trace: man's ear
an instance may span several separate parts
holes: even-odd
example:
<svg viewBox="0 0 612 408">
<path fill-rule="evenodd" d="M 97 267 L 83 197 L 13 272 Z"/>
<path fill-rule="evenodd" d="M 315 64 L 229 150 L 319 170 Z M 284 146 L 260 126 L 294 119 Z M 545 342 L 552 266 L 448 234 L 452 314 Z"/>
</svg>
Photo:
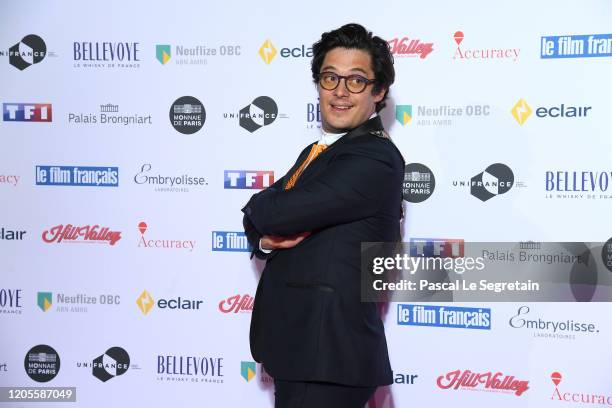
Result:
<svg viewBox="0 0 612 408">
<path fill-rule="evenodd" d="M 376 103 L 380 102 L 384 97 L 386 93 L 388 88 L 383 88 L 377 93 L 373 93 L 374 101 Z"/>
</svg>

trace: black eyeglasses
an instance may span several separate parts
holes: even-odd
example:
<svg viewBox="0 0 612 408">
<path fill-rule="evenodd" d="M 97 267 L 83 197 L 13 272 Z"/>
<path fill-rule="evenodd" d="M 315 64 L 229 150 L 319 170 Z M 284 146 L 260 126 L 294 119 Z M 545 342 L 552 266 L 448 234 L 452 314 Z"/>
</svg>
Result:
<svg viewBox="0 0 612 408">
<path fill-rule="evenodd" d="M 321 72 L 318 77 L 318 84 L 324 89 L 331 91 L 337 88 L 341 79 L 345 79 L 345 84 L 346 88 L 349 92 L 357 94 L 363 92 L 368 85 L 375 83 L 375 80 L 366 78 L 357 74 L 345 76 L 339 75 L 333 72 Z"/>
</svg>

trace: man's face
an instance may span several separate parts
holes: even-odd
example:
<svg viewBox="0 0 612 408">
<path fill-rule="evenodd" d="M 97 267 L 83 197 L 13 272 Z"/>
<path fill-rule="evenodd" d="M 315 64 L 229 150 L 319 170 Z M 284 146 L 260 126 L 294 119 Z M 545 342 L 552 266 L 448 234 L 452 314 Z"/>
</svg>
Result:
<svg viewBox="0 0 612 408">
<path fill-rule="evenodd" d="M 346 87 L 344 78 L 342 79 L 335 90 L 329 91 L 318 85 L 319 98 L 323 130 L 330 133 L 342 133 L 355 128 L 367 121 L 375 110 L 376 103 L 383 99 L 385 90 L 381 90 L 378 94 L 372 94 L 373 84 L 367 86 L 363 92 L 357 94 L 349 92 Z M 371 65 L 371 58 L 368 52 L 362 50 L 342 48 L 335 48 L 327 52 L 322 64 L 320 72 L 333 72 L 339 75 L 345 76 L 357 74 L 369 79 L 374 79 L 374 74 Z"/>
</svg>

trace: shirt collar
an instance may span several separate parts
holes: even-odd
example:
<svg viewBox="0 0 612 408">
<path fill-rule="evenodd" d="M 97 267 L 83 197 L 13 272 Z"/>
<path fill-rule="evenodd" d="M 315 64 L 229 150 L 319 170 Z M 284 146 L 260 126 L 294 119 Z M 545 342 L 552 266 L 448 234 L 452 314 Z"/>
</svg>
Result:
<svg viewBox="0 0 612 408">
<path fill-rule="evenodd" d="M 349 132 L 339 133 L 331 133 L 325 132 L 322 127 L 321 130 L 321 136 L 319 141 L 318 142 L 319 145 L 322 144 L 329 146 L 331 145 L 338 140 L 343 136 L 347 134 Z M 369 119 L 371 119 L 377 116 L 377 112 L 374 112 L 370 117 Z"/>
</svg>

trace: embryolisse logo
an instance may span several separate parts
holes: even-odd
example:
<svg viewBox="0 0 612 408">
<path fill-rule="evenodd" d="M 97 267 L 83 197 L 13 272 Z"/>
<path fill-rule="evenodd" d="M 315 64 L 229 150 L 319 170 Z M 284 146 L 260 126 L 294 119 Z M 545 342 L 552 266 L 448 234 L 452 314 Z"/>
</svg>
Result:
<svg viewBox="0 0 612 408">
<path fill-rule="evenodd" d="M 191 187 L 203 187 L 209 184 L 208 183 L 205 177 L 185 174 L 166 175 L 153 170 L 153 166 L 149 163 L 145 163 L 140 167 L 139 171 L 134 177 L 134 182 L 139 185 L 147 185 L 153 187 L 155 192 L 189 192 Z"/>
<path fill-rule="evenodd" d="M 534 331 L 533 337 L 546 338 L 567 339 L 571 340 L 575 339 L 575 334 L 578 333 L 590 334 L 599 333 L 597 326 L 593 323 L 576 321 L 572 319 L 562 320 L 547 320 L 537 316 L 530 315 L 530 307 L 526 306 L 520 306 L 516 314 L 509 319 L 509 326 L 515 329 L 525 329 Z"/>
</svg>

